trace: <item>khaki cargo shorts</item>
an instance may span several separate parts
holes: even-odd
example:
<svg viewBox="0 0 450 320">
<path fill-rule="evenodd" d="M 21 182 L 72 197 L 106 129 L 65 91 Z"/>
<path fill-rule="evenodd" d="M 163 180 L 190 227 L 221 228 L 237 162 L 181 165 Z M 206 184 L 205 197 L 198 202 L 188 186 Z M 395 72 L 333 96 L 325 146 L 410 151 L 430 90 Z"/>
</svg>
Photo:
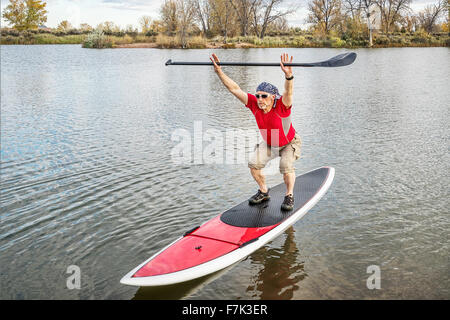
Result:
<svg viewBox="0 0 450 320">
<path fill-rule="evenodd" d="M 259 170 L 265 167 L 266 164 L 271 160 L 279 156 L 281 157 L 279 168 L 282 174 L 295 172 L 295 169 L 293 165 L 294 161 L 300 157 L 300 151 L 302 142 L 298 134 L 296 133 L 293 140 L 288 144 L 280 148 L 273 147 L 273 149 L 264 142 L 257 144 L 253 153 L 249 158 L 248 167 Z"/>
</svg>

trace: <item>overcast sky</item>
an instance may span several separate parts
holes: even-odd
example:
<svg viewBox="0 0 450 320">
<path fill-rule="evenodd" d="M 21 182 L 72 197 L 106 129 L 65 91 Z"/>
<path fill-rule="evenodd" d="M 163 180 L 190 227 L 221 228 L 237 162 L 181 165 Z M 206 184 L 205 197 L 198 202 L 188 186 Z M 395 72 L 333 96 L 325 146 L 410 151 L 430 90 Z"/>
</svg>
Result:
<svg viewBox="0 0 450 320">
<path fill-rule="evenodd" d="M 113 0 L 47 0 L 48 19 L 46 25 L 49 27 L 56 27 L 61 21 L 68 20 L 73 26 L 77 27 L 82 23 L 87 23 L 94 27 L 105 21 L 111 21 L 122 27 L 131 24 L 138 28 L 139 24 L 139 18 L 144 15 L 148 15 L 155 19 L 159 18 L 159 10 L 164 0 L 133 0 L 129 1 Z M 287 5 L 296 4 L 301 6 L 296 13 L 287 17 L 290 25 L 304 27 L 307 12 L 306 7 L 307 0 L 285 0 Z M 428 4 L 436 2 L 438 0 L 413 0 L 411 7 L 416 12 L 422 9 Z M 9 4 L 9 0 L 1 0 L 1 11 Z M 7 25 L 2 18 L 2 27 Z"/>
</svg>

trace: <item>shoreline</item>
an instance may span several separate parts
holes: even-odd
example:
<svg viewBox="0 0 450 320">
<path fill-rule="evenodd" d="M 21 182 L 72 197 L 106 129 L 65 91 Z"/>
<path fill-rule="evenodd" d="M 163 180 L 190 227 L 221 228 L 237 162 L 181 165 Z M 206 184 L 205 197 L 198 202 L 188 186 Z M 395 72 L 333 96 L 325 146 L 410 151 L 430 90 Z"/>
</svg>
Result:
<svg viewBox="0 0 450 320">
<path fill-rule="evenodd" d="M 207 43 L 204 48 L 195 48 L 198 49 L 234 49 L 261 48 L 265 48 L 263 47 L 257 46 L 250 43 L 245 42 L 234 44 L 226 43 L 228 44 L 219 44 L 215 42 L 211 43 Z M 139 43 L 121 44 L 113 45 L 112 49 L 113 48 L 146 48 L 167 49 L 163 46 L 159 46 L 156 42 L 149 42 L 147 43 Z M 172 47 L 169 49 L 182 49 L 184 48 L 178 47 Z M 191 49 L 190 47 L 185 49 Z"/>
<path fill-rule="evenodd" d="M 249 43 L 230 44 L 230 43 L 221 45 L 215 44 L 208 44 L 204 46 L 183 48 L 180 46 L 162 46 L 155 43 L 152 42 L 148 43 L 139 43 L 119 44 L 115 44 L 110 47 L 100 48 L 93 48 L 96 49 L 178 49 L 182 50 L 197 49 L 245 49 L 258 48 L 262 49 L 275 48 L 303 48 L 301 49 L 313 48 L 320 49 L 318 48 L 339 49 L 369 49 L 392 48 L 435 48 L 439 47 L 444 48 L 449 48 L 449 46 L 444 44 L 425 44 L 421 43 L 404 45 L 400 44 L 392 44 L 384 45 L 376 44 L 371 47 L 363 46 L 322 46 L 318 45 L 312 46 L 292 46 L 288 45 L 274 46 L 260 46 Z M 82 43 L 0 43 L 0 46 L 15 46 L 13 45 L 22 46 L 45 45 L 53 46 L 58 45 L 78 45 L 82 46 Z"/>
<path fill-rule="evenodd" d="M 445 45 L 433 44 L 421 44 L 397 45 L 393 44 L 387 45 L 382 45 L 376 44 L 371 47 L 359 46 L 345 46 L 341 47 L 327 46 L 303 46 L 299 47 L 286 45 L 287 46 L 260 46 L 249 43 L 229 44 L 208 44 L 204 47 L 194 48 L 170 47 L 160 46 L 156 43 L 133 43 L 129 44 L 122 44 L 114 45 L 110 48 L 115 49 L 140 48 L 165 49 L 183 49 L 181 50 L 190 49 L 239 49 L 262 48 L 262 49 L 269 48 L 328 48 L 359 49 L 364 48 L 368 49 L 389 48 L 418 48 L 449 47 Z"/>
<path fill-rule="evenodd" d="M 0 45 L 35 45 L 78 44 L 85 48 L 115 48 L 119 49 L 126 48 L 177 49 L 238 49 L 261 48 L 328 48 L 349 49 L 372 48 L 427 47 L 450 47 L 450 36 L 446 34 L 437 36 L 423 35 L 380 35 L 374 38 L 374 44 L 370 47 L 365 39 L 343 39 L 339 37 L 331 36 L 324 37 L 300 36 L 268 37 L 261 39 L 253 37 L 239 38 L 232 38 L 225 44 L 222 39 L 207 39 L 199 37 L 194 37 L 188 38 L 184 48 L 176 37 L 131 37 L 127 36 L 123 37 L 107 36 L 93 40 L 86 46 L 86 37 L 80 36 L 39 36 L 26 38 L 22 37 L 4 36 L 0 37 Z"/>
</svg>

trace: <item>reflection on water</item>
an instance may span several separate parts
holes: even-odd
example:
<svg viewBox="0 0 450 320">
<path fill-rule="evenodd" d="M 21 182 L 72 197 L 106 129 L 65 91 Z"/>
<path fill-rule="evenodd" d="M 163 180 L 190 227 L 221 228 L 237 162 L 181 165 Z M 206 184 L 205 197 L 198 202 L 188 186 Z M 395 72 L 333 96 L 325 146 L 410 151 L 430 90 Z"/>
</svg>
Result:
<svg viewBox="0 0 450 320">
<path fill-rule="evenodd" d="M 133 298 L 133 300 L 169 300 L 182 299 L 189 298 L 193 294 L 197 292 L 210 283 L 215 280 L 220 278 L 224 274 L 230 271 L 237 263 L 211 274 L 205 276 L 200 278 L 177 284 L 163 286 L 151 287 L 140 287 Z"/>
<path fill-rule="evenodd" d="M 286 236 L 283 246 L 275 248 L 264 247 L 250 256 L 252 264 L 264 266 L 251 280 L 252 284 L 248 286 L 247 291 L 255 298 L 270 300 L 285 299 L 292 299 L 294 292 L 299 289 L 300 283 L 307 275 L 304 270 L 304 262 L 298 260 L 299 251 L 296 244 L 294 236 L 294 229 L 291 227 L 285 232 Z"/>
<path fill-rule="evenodd" d="M 166 288 L 142 289 L 121 285 L 119 281 L 123 275 L 194 226 L 199 225 L 255 194 L 256 187 L 245 164 L 173 164 L 169 151 L 178 143 L 170 138 L 175 129 L 187 129 L 192 135 L 195 121 L 201 121 L 203 130 L 256 129 L 254 118 L 222 85 L 210 67 L 165 67 L 166 60 L 207 60 L 212 50 L 157 50 L 153 49 L 85 50 L 76 45 L 38 46 L 1 46 L 1 124 L 0 299 L 158 299 L 323 299 L 450 298 L 448 234 L 448 147 L 450 50 L 446 48 L 359 49 L 356 63 L 344 68 L 308 68 L 295 70 L 293 124 L 302 139 L 302 158 L 294 164 L 298 175 L 324 165 L 335 166 L 336 175 L 332 186 L 322 200 L 292 228 L 230 269 L 214 276 Z M 229 68 L 225 70 L 245 91 L 254 92 L 259 82 L 268 81 L 282 88 L 284 79 L 279 68 Z M 214 50 L 223 61 L 279 61 L 281 49 Z M 343 52 L 339 49 L 291 49 L 287 50 L 297 62 L 322 61 Z M 365 284 L 369 265 L 379 265 L 382 290 L 368 290 Z M 81 290 L 66 289 L 67 268 L 75 264 L 81 269 Z M 282 176 L 268 175 L 267 182 L 272 186 L 282 182 Z"/>
</svg>

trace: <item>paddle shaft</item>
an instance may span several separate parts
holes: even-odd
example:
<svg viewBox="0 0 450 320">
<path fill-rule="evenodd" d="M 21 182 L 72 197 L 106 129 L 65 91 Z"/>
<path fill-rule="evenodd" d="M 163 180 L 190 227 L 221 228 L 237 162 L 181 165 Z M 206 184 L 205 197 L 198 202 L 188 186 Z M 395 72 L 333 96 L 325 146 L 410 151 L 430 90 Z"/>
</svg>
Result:
<svg viewBox="0 0 450 320">
<path fill-rule="evenodd" d="M 220 62 L 216 65 L 223 66 L 276 66 L 280 67 L 280 63 L 260 63 L 254 62 L 256 63 L 248 62 Z M 206 66 L 211 66 L 214 64 L 211 62 L 171 62 L 165 65 L 185 65 Z M 298 67 L 314 67 L 315 65 L 311 63 L 286 63 L 283 65 L 287 66 Z"/>
</svg>

